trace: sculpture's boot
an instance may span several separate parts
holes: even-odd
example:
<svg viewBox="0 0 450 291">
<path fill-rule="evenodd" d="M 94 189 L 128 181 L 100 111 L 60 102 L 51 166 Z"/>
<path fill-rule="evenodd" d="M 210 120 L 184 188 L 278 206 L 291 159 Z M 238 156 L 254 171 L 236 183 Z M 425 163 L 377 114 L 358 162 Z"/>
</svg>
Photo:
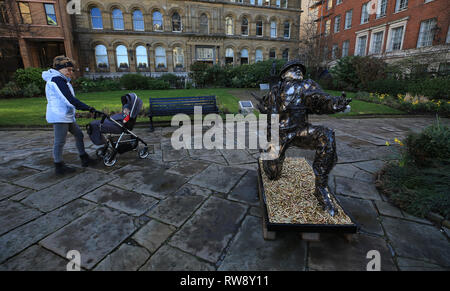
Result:
<svg viewBox="0 0 450 291">
<path fill-rule="evenodd" d="M 325 211 L 326 211 L 332 216 L 336 215 L 338 212 L 337 208 L 335 206 L 332 201 L 329 191 L 324 187 L 316 187 L 315 193 L 315 196 Z"/>
</svg>

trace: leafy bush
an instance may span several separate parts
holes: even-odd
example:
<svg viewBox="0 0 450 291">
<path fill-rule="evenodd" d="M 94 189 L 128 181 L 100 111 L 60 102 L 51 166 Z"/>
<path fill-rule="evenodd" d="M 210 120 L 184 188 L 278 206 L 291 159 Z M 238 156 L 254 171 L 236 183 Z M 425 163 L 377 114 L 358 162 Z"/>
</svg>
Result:
<svg viewBox="0 0 450 291">
<path fill-rule="evenodd" d="M 159 78 L 160 80 L 168 82 L 170 86 L 170 88 L 178 88 L 176 89 L 184 88 L 184 78 L 178 77 L 177 75 L 170 73 L 166 73 L 168 74 L 164 74 Z"/>
<path fill-rule="evenodd" d="M 23 96 L 26 97 L 33 97 L 41 95 L 41 91 L 35 83 L 31 83 L 27 85 L 26 85 L 24 89 L 23 90 Z"/>
<path fill-rule="evenodd" d="M 408 135 L 405 141 L 408 156 L 419 166 L 423 166 L 429 164 L 429 161 L 433 159 L 442 160 L 450 160 L 450 127 L 440 124 L 439 121 L 435 124 L 428 127 L 420 133 L 412 133 Z"/>
<path fill-rule="evenodd" d="M 148 89 L 148 78 L 142 75 L 138 74 L 125 74 L 120 78 L 120 82 L 121 86 L 127 90 L 131 90 L 144 89 L 142 90 Z"/>
<path fill-rule="evenodd" d="M 157 79 L 153 79 L 149 78 L 147 81 L 147 89 L 154 90 L 161 90 L 170 89 L 170 85 L 169 82 L 163 80 Z"/>
<path fill-rule="evenodd" d="M 10 81 L 1 89 L 0 90 L 0 98 L 14 98 L 21 97 L 23 93 L 22 91 L 16 83 L 12 81 Z"/>
<path fill-rule="evenodd" d="M 14 73 L 14 77 L 13 77 L 15 82 L 19 88 L 23 88 L 24 89 L 27 85 L 32 84 L 33 84 L 40 90 L 40 94 L 43 94 L 45 91 L 45 82 L 42 78 L 42 72 L 46 70 L 47 69 L 39 68 L 35 68 L 32 67 L 24 69 L 19 69 Z"/>
<path fill-rule="evenodd" d="M 101 91 L 108 91 L 121 90 L 121 86 L 119 80 L 103 78 L 95 80 L 90 79 L 83 77 L 76 79 L 73 83 L 73 84 L 75 91 L 81 92 L 83 93 Z"/>
</svg>

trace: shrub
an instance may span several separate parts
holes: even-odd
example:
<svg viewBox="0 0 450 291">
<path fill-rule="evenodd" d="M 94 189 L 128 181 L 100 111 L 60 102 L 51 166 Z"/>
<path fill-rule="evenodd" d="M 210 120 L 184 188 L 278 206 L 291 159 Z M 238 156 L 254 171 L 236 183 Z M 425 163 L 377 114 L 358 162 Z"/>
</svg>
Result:
<svg viewBox="0 0 450 291">
<path fill-rule="evenodd" d="M 24 89 L 23 90 L 23 96 L 26 97 L 33 97 L 41 95 L 41 91 L 35 83 L 31 83 L 27 85 L 26 85 Z"/>
<path fill-rule="evenodd" d="M 14 81 L 10 81 L 1 89 L 0 90 L 0 98 L 14 98 L 21 97 L 23 93 L 21 89 L 17 85 Z"/>
<path fill-rule="evenodd" d="M 84 93 L 89 92 L 102 91 L 106 91 L 121 90 L 121 86 L 119 80 L 105 78 L 105 79 L 101 78 L 96 80 L 89 79 L 84 77 L 83 77 L 76 79 L 73 83 L 73 84 L 75 91 L 83 92 Z"/>
<path fill-rule="evenodd" d="M 42 72 L 46 70 L 42 68 L 35 68 L 32 67 L 24 69 L 19 69 L 14 73 L 14 77 L 13 77 L 15 82 L 19 87 L 20 88 L 24 88 L 28 85 L 31 84 L 35 84 L 35 86 L 41 91 L 39 92 L 43 94 L 45 89 L 45 82 L 42 78 Z"/>
<path fill-rule="evenodd" d="M 147 88 L 151 90 L 161 90 L 170 89 L 170 85 L 169 82 L 158 79 L 153 79 L 149 78 L 147 81 Z"/>
<path fill-rule="evenodd" d="M 178 77 L 177 75 L 170 73 L 166 74 L 164 74 L 159 78 L 160 80 L 168 82 L 170 86 L 170 88 L 175 88 L 179 89 L 180 88 L 184 88 L 184 78 Z"/>
<path fill-rule="evenodd" d="M 138 74 L 124 74 L 120 79 L 120 86 L 127 90 L 148 89 L 148 78 L 142 75 Z"/>
</svg>

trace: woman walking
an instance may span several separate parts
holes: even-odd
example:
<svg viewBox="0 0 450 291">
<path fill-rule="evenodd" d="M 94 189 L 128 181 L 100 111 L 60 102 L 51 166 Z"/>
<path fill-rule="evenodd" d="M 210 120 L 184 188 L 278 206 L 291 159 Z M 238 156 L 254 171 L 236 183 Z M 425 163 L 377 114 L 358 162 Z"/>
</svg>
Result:
<svg viewBox="0 0 450 291">
<path fill-rule="evenodd" d="M 70 58 L 63 56 L 56 56 L 53 62 L 53 69 L 42 72 L 42 78 L 47 82 L 45 87 L 47 102 L 46 118 L 47 122 L 53 124 L 54 132 L 54 144 L 53 151 L 55 170 L 55 175 L 63 175 L 69 173 L 75 172 L 75 169 L 66 166 L 63 161 L 63 150 L 66 140 L 67 132 L 70 132 L 75 138 L 77 147 L 80 157 L 82 166 L 86 167 L 95 163 L 95 161 L 89 157 L 85 150 L 83 138 L 83 133 L 76 122 L 75 115 L 76 109 L 86 111 L 95 112 L 94 108 L 87 105 L 76 98 L 73 88 L 70 82 L 72 77 L 75 62 Z"/>
</svg>

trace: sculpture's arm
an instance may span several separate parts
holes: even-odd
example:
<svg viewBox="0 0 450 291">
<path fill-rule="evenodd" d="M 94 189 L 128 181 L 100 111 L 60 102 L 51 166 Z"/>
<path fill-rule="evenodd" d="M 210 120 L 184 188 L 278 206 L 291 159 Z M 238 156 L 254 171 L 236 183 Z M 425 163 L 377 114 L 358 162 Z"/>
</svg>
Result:
<svg viewBox="0 0 450 291">
<path fill-rule="evenodd" d="M 308 109 L 309 113 L 318 114 L 330 114 L 339 112 L 343 111 L 347 109 L 347 105 L 353 100 L 346 98 L 345 93 L 341 96 L 332 96 L 326 93 L 319 88 L 319 89 L 308 90 L 304 96 L 304 104 Z"/>
</svg>

